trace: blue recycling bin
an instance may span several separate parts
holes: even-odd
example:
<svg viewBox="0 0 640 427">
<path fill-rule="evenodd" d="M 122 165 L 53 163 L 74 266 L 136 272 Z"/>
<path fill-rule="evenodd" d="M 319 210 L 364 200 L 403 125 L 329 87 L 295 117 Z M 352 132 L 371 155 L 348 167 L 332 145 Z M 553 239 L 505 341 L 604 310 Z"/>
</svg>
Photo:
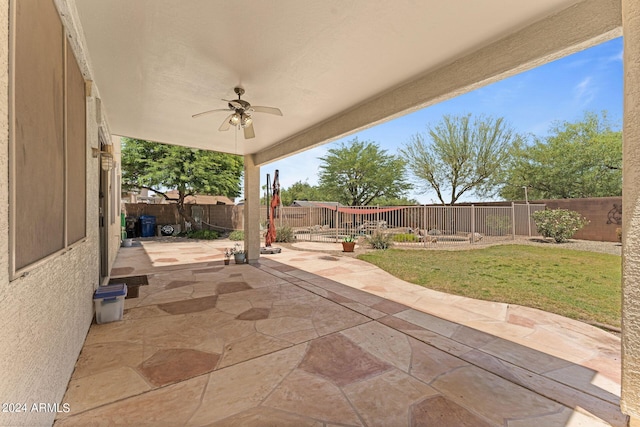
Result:
<svg viewBox="0 0 640 427">
<path fill-rule="evenodd" d="M 141 237 L 151 237 L 155 236 L 156 217 L 151 215 L 143 215 L 139 217 L 140 225 Z"/>
</svg>

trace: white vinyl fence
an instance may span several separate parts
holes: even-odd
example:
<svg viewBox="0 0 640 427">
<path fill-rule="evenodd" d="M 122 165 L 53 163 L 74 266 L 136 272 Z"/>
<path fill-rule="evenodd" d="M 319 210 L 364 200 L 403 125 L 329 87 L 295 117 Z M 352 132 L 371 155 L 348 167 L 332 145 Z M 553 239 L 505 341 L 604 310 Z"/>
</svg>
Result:
<svg viewBox="0 0 640 427">
<path fill-rule="evenodd" d="M 323 206 L 319 203 L 313 207 L 283 207 L 276 209 L 275 222 L 278 227 L 292 227 L 297 241 L 338 242 L 348 235 L 356 237 L 370 235 L 377 232 L 389 234 L 397 246 L 426 247 L 460 244 L 479 244 L 511 239 L 517 236 L 537 236 L 538 232 L 531 217 L 532 212 L 546 209 L 544 204 L 513 204 L 509 206 L 419 206 L 385 207 L 343 207 Z M 261 213 L 261 220 L 266 223 L 266 206 Z"/>
</svg>

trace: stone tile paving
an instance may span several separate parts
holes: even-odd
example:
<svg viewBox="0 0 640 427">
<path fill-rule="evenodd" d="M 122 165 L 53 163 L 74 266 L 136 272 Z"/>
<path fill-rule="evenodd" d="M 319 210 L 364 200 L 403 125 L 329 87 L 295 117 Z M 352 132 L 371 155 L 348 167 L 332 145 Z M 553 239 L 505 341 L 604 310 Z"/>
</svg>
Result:
<svg viewBox="0 0 640 427">
<path fill-rule="evenodd" d="M 222 251 L 205 245 L 182 244 L 164 245 L 145 242 L 145 248 L 122 248 L 115 268 L 134 274 L 149 274 L 149 286 L 140 288 L 140 298 L 126 300 L 124 321 L 92 326 L 63 400 L 73 411 L 59 416 L 55 425 L 119 425 L 304 426 L 428 426 L 572 426 L 627 425 L 618 405 L 615 378 L 597 368 L 611 363 L 594 344 L 591 354 L 578 356 L 591 362 L 591 367 L 526 346 L 504 337 L 445 319 L 294 267 L 293 262 L 302 262 L 327 271 L 315 254 L 302 253 L 262 259 L 258 265 L 222 265 Z M 574 341 L 585 333 L 578 324 L 572 331 Z M 341 267 L 354 272 L 353 259 Z M 512 315 L 528 319 L 527 313 L 516 310 Z M 390 283 L 370 281 L 383 290 Z M 517 328 L 532 327 L 519 318 Z M 470 316 L 469 323 L 478 322 L 477 316 Z M 471 312 L 482 309 L 472 304 Z"/>
</svg>

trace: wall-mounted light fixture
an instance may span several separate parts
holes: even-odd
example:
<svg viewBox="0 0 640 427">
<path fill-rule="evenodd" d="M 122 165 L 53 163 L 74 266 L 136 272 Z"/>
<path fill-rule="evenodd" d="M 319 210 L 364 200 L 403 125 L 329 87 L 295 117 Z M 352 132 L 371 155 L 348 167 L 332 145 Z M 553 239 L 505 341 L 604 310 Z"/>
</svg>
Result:
<svg viewBox="0 0 640 427">
<path fill-rule="evenodd" d="M 108 171 L 113 168 L 113 156 L 111 152 L 107 151 L 102 151 L 98 148 L 92 147 L 92 157 L 97 159 L 100 155 L 101 167 L 103 170 Z"/>
</svg>

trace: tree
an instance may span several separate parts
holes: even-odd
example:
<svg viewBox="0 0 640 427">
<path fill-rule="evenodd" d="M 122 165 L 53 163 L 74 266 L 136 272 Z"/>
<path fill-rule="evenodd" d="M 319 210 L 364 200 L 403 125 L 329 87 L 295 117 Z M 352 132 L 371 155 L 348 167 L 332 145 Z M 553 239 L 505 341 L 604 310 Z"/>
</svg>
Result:
<svg viewBox="0 0 640 427">
<path fill-rule="evenodd" d="M 281 194 L 281 198 L 283 206 L 289 206 L 296 200 L 319 201 L 329 201 L 318 187 L 311 185 L 307 182 L 298 181 L 286 189 L 282 189 Z"/>
<path fill-rule="evenodd" d="M 420 203 L 415 199 L 411 199 L 406 197 L 398 198 L 388 198 L 383 196 L 383 197 L 376 198 L 370 203 L 371 205 L 386 206 L 410 206 L 417 205 Z"/>
<path fill-rule="evenodd" d="M 320 166 L 319 186 L 326 196 L 346 205 L 355 206 L 362 206 L 370 204 L 374 199 L 382 197 L 392 199 L 404 197 L 406 193 L 412 186 L 406 181 L 405 172 L 405 163 L 401 158 L 388 154 L 386 150 L 382 150 L 375 142 L 365 141 L 361 142 L 356 138 L 347 143 L 343 143 L 337 148 L 329 149 L 327 155 L 319 159 L 323 162 Z"/>
<path fill-rule="evenodd" d="M 535 138 L 533 144 L 528 146 L 523 144 L 515 147 L 511 164 L 506 172 L 500 195 L 506 199 L 518 199 L 524 197 L 524 186 L 528 187 L 529 199 L 579 198 L 590 197 L 620 196 L 622 192 L 622 132 L 613 129 L 604 112 L 599 115 L 588 111 L 581 120 L 574 123 L 566 122 L 554 123 L 547 138 Z"/>
<path fill-rule="evenodd" d="M 281 188 L 280 193 L 280 199 L 283 207 L 292 205 L 295 200 L 316 201 L 332 201 L 332 199 L 325 194 L 318 186 L 312 186 L 307 182 L 297 181 L 288 188 Z M 261 199 L 261 204 L 266 204 L 266 198 L 264 195 Z M 262 188 L 263 192 L 266 192 L 267 187 L 265 184 Z"/>
<path fill-rule="evenodd" d="M 311 186 L 308 182 L 298 181 L 291 185 L 290 187 L 281 189 L 280 195 L 283 207 L 292 205 L 295 200 L 314 201 L 335 201 L 335 198 L 318 186 Z M 384 206 L 405 206 L 419 204 L 415 199 L 409 199 L 405 197 L 399 198 L 387 198 L 383 196 L 378 198 L 373 199 L 369 204 Z M 264 197 L 260 200 L 263 204 L 267 203 Z"/>
<path fill-rule="evenodd" d="M 493 189 L 493 177 L 499 174 L 510 154 L 510 147 L 521 138 L 506 124 L 503 118 L 496 118 L 481 116 L 474 119 L 469 114 L 464 116 L 453 116 L 445 115 L 439 123 L 427 129 L 427 134 L 432 141 L 427 143 L 427 136 L 419 133 L 413 136 L 411 141 L 400 151 L 407 160 L 410 169 L 426 191 L 434 190 L 441 203 L 446 204 L 445 199 L 450 192 L 449 204 L 453 205 L 464 193 L 474 193 L 478 195 L 490 195 Z"/>
<path fill-rule="evenodd" d="M 200 150 L 179 146 L 167 145 L 154 142 L 127 138 L 122 138 L 122 184 L 124 189 L 132 189 L 139 188 L 148 189 L 162 196 L 167 200 L 175 201 L 178 212 L 187 221 L 196 224 L 192 217 L 185 210 L 184 201 L 187 196 L 196 194 L 219 195 L 224 195 L 231 198 L 237 197 L 240 193 L 240 182 L 243 170 L 243 160 L 238 156 L 204 150 Z M 168 197 L 164 189 L 174 189 L 178 191 L 178 198 Z"/>
</svg>

